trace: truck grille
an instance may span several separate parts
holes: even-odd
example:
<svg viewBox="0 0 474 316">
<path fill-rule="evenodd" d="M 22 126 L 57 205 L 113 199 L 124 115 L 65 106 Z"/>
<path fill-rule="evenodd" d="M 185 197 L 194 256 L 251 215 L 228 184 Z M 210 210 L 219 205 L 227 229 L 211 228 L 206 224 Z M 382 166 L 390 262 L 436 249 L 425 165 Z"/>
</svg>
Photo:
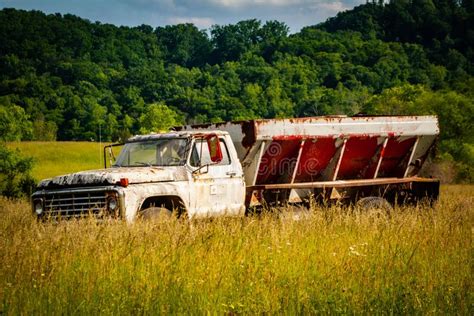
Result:
<svg viewBox="0 0 474 316">
<path fill-rule="evenodd" d="M 107 214 L 107 202 L 108 194 L 104 191 L 99 191 L 95 192 L 75 192 L 46 194 L 44 197 L 44 215 L 47 217 L 74 218 L 92 216 L 97 217 L 101 217 Z"/>
</svg>

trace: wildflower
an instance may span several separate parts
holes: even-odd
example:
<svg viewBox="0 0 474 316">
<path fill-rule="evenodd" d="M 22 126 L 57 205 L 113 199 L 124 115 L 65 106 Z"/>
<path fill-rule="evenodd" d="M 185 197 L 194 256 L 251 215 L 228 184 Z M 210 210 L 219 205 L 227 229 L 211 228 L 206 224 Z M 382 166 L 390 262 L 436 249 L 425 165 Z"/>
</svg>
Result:
<svg viewBox="0 0 474 316">
<path fill-rule="evenodd" d="M 356 247 L 358 246 L 354 245 L 349 247 L 349 253 L 350 255 L 361 256 L 366 256 L 365 254 L 361 254 L 359 251 L 357 251 Z"/>
</svg>

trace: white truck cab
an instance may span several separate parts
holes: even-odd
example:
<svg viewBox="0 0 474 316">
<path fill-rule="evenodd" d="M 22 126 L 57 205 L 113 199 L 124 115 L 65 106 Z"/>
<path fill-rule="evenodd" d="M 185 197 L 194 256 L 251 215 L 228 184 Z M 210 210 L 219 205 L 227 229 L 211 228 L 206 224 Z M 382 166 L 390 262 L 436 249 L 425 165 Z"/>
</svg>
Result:
<svg viewBox="0 0 474 316">
<path fill-rule="evenodd" d="M 243 180 L 243 171 L 228 132 L 216 131 L 214 132 L 176 132 L 136 136 L 131 138 L 125 143 L 118 157 L 110 168 L 80 172 L 44 180 L 39 184 L 38 189 L 32 196 L 34 210 L 37 215 L 43 217 L 53 216 L 66 218 L 83 216 L 91 213 L 96 216 L 120 216 L 131 222 L 141 215 L 152 217 L 164 212 L 176 212 L 178 216 L 186 215 L 190 218 L 196 218 L 220 215 L 233 216 L 242 216 L 245 211 L 245 184 Z"/>
</svg>

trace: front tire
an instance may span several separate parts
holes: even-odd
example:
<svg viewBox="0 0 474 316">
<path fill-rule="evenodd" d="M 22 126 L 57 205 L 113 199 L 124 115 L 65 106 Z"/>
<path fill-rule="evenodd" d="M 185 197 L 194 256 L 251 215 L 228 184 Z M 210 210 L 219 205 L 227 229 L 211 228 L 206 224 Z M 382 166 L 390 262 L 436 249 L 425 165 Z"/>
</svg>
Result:
<svg viewBox="0 0 474 316">
<path fill-rule="evenodd" d="M 173 214 L 172 211 L 168 210 L 167 208 L 161 207 L 150 207 L 140 211 L 139 215 L 139 219 L 146 221 L 163 222 L 171 220 L 173 218 Z"/>
</svg>

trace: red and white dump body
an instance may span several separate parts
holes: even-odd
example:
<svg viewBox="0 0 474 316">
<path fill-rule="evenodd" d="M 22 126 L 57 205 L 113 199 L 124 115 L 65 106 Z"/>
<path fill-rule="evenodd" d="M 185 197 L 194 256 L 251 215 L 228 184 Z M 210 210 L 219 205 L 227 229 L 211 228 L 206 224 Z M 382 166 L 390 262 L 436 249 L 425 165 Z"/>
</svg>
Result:
<svg viewBox="0 0 474 316">
<path fill-rule="evenodd" d="M 383 195 L 392 200 L 405 195 L 412 198 L 421 197 L 437 198 L 440 183 L 436 180 L 416 177 L 439 133 L 437 116 L 378 116 L 356 117 L 336 116 L 338 117 L 317 117 L 286 119 L 255 120 L 202 125 L 187 126 L 179 130 L 216 130 L 227 131 L 232 139 L 243 168 L 245 181 L 247 188 L 247 206 L 261 203 L 265 199 L 277 199 L 283 202 L 300 202 L 312 196 L 323 198 L 355 198 L 370 195 Z"/>
</svg>

